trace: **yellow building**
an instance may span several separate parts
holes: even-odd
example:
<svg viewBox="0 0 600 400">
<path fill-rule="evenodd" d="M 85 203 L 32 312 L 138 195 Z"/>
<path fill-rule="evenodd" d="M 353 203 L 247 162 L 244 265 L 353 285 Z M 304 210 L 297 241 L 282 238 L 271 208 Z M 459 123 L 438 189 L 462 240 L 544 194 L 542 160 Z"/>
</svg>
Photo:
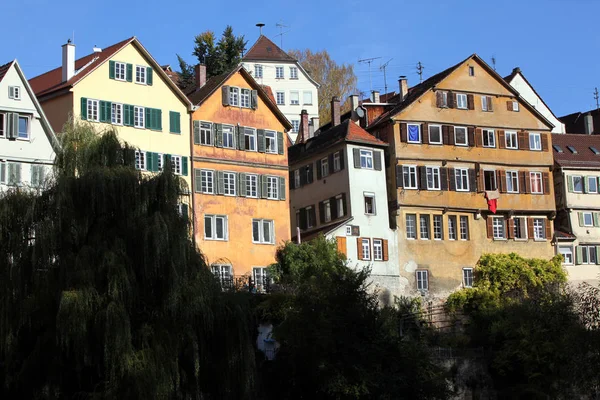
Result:
<svg viewBox="0 0 600 400">
<path fill-rule="evenodd" d="M 64 125 L 72 116 L 76 119 L 93 123 L 100 130 L 112 126 L 116 128 L 120 139 L 139 149 L 136 153 L 136 168 L 145 171 L 155 172 L 161 170 L 165 162 L 170 159 L 174 170 L 191 188 L 191 167 L 190 163 L 191 145 L 189 116 L 192 106 L 188 99 L 168 77 L 160 66 L 136 38 L 132 37 L 104 49 L 94 48 L 92 53 L 76 60 L 75 47 L 70 41 L 62 46 L 62 66 L 31 79 L 30 84 L 56 132 L 61 132 Z M 187 212 L 186 204 L 190 204 L 188 192 L 183 199 L 183 211 Z"/>
</svg>

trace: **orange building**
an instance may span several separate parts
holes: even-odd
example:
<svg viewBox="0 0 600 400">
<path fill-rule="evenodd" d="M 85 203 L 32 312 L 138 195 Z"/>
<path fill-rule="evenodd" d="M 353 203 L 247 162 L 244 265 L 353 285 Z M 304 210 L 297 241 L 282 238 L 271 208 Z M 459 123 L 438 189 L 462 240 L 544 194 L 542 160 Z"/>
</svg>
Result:
<svg viewBox="0 0 600 400">
<path fill-rule="evenodd" d="M 196 70 L 197 87 L 187 94 L 196 108 L 192 115 L 193 141 L 192 151 L 195 241 L 215 273 L 224 284 L 253 281 L 259 291 L 265 282 L 266 268 L 273 263 L 277 246 L 290 239 L 289 198 L 287 179 L 289 174 L 287 149 L 290 144 L 285 133 L 291 128 L 291 124 L 279 110 L 265 88 L 258 84 L 243 67 L 239 66 L 230 72 L 205 80 L 206 73 L 204 65 L 197 65 Z"/>
</svg>

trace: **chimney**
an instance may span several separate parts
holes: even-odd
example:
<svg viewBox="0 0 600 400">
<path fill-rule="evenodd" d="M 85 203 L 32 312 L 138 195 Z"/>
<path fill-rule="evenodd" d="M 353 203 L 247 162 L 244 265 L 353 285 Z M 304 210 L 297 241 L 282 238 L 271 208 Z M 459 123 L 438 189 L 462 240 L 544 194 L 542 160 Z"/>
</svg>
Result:
<svg viewBox="0 0 600 400">
<path fill-rule="evenodd" d="M 198 89 L 202 87 L 206 84 L 206 65 L 204 64 L 197 64 L 195 67 L 195 76 L 196 88 Z"/>
<path fill-rule="evenodd" d="M 408 93 L 408 85 L 406 76 L 400 76 L 399 79 L 399 102 L 400 102 L 404 101 Z"/>
<path fill-rule="evenodd" d="M 319 125 L 319 117 L 312 117 L 310 121 L 311 121 L 310 123 L 312 132 L 312 136 L 314 136 L 318 135 L 320 126 Z"/>
<path fill-rule="evenodd" d="M 340 106 L 340 101 L 339 97 L 335 96 L 334 96 L 331 101 L 331 119 L 332 127 L 339 125 L 341 123 Z"/>
<path fill-rule="evenodd" d="M 592 135 L 594 131 L 594 127 L 593 118 L 591 112 L 589 112 L 584 115 L 584 126 L 585 134 L 590 135 Z"/>
<path fill-rule="evenodd" d="M 309 134 L 309 122 L 308 113 L 306 109 L 301 110 L 300 118 L 301 116 L 300 123 L 298 133 L 299 137 L 297 141 L 298 142 L 303 143 L 307 141 L 310 137 Z"/>
<path fill-rule="evenodd" d="M 371 99 L 373 103 L 380 103 L 380 93 L 379 91 L 373 90 L 372 93 L 372 97 Z"/>
<path fill-rule="evenodd" d="M 350 97 L 351 107 L 351 111 L 355 111 L 358 108 L 359 104 L 359 96 L 357 95 L 351 95 Z"/>
<path fill-rule="evenodd" d="M 69 39 L 66 44 L 62 45 L 62 82 L 65 82 L 72 78 L 75 74 L 75 45 L 71 43 L 71 39 Z"/>
</svg>

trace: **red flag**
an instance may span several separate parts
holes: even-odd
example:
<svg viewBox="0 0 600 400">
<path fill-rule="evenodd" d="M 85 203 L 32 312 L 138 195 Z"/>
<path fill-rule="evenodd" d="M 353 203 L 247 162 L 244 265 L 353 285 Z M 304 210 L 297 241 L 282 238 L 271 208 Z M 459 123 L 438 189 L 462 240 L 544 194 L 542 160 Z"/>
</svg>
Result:
<svg viewBox="0 0 600 400">
<path fill-rule="evenodd" d="M 488 210 L 495 214 L 497 209 L 497 199 L 488 199 L 487 202 L 488 206 Z"/>
</svg>

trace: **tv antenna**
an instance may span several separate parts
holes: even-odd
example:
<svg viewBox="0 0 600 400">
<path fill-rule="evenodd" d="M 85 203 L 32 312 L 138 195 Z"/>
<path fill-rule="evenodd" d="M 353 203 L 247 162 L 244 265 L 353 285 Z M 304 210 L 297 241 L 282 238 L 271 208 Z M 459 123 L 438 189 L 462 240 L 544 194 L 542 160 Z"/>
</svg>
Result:
<svg viewBox="0 0 600 400">
<path fill-rule="evenodd" d="M 258 23 L 255 25 L 259 28 L 259 32 L 261 36 L 262 34 L 262 28 L 266 25 L 263 23 Z"/>
<path fill-rule="evenodd" d="M 594 98 L 596 102 L 597 109 L 599 109 L 600 108 L 599 99 L 599 93 L 597 87 L 595 87 L 594 94 Z"/>
<path fill-rule="evenodd" d="M 369 75 L 370 87 L 370 91 L 372 91 L 372 87 L 371 68 L 371 63 L 375 60 L 377 59 L 381 59 L 381 57 L 372 57 L 374 58 L 359 59 L 358 62 L 361 63 L 368 63 L 369 67 Z"/>
<path fill-rule="evenodd" d="M 417 64 L 416 68 L 417 70 L 417 74 L 419 75 L 420 79 L 420 83 L 422 83 L 423 79 L 422 77 L 423 73 L 423 71 L 425 68 L 420 61 Z"/>
<path fill-rule="evenodd" d="M 387 61 L 387 62 L 380 66 L 380 70 L 383 70 L 384 78 L 384 93 L 387 93 L 387 84 L 386 73 L 386 69 L 388 65 L 393 59 L 392 57 L 391 59 Z"/>
<path fill-rule="evenodd" d="M 280 29 L 280 33 L 277 35 L 275 36 L 280 36 L 280 46 L 283 50 L 283 35 L 290 32 L 290 30 L 285 31 L 287 32 L 282 31 L 285 29 L 283 28 L 289 28 L 289 26 L 283 24 L 283 20 L 281 23 L 276 23 L 276 27 Z"/>
<path fill-rule="evenodd" d="M 493 67 L 493 68 L 496 72 L 496 59 L 494 55 L 493 57 L 492 55 L 491 60 Z"/>
</svg>

